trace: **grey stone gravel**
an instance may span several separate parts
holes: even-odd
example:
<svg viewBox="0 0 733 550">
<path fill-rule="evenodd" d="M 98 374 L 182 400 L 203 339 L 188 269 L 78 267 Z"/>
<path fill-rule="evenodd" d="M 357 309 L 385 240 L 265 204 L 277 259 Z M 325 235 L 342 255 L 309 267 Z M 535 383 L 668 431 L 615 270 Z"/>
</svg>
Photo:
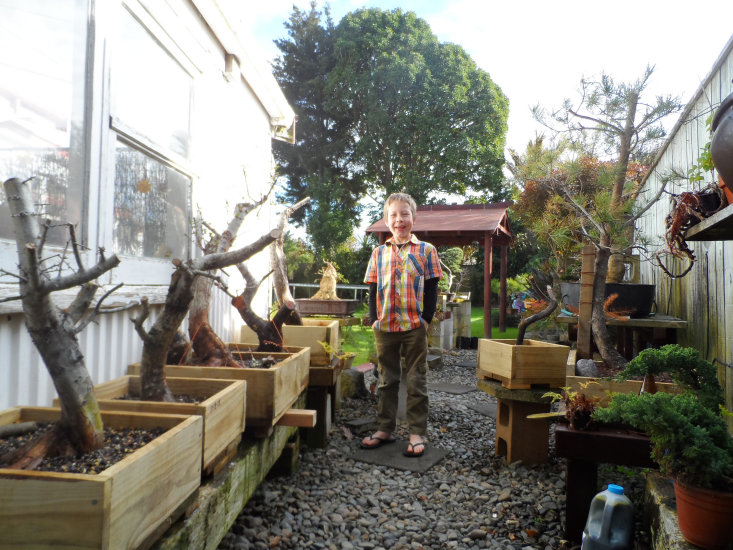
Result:
<svg viewBox="0 0 733 550">
<path fill-rule="evenodd" d="M 565 462 L 553 456 L 552 430 L 548 430 L 550 441 L 550 457 L 546 464 L 526 468 L 520 461 L 508 466 L 504 458 L 494 456 L 495 420 L 469 407 L 475 404 L 481 411 L 496 400 L 480 390 L 458 395 L 430 390 L 430 410 L 428 440 L 433 446 L 452 450 L 447 456 L 423 474 L 357 462 L 350 457 L 367 431 L 355 433 L 343 426 L 350 420 L 376 416 L 376 403 L 372 398 L 344 400 L 327 446 L 323 449 L 301 449 L 299 472 L 289 477 L 270 477 L 261 484 L 218 547 L 223 550 L 247 550 L 265 548 L 348 550 L 369 549 L 418 550 L 440 549 L 553 550 L 572 548 L 563 539 L 565 499 Z M 442 367 L 429 372 L 429 383 L 476 385 L 475 369 L 459 365 L 476 358 L 476 350 L 453 350 L 444 354 Z M 639 471 L 602 466 L 599 470 L 600 483 L 621 483 L 639 506 L 643 492 L 643 478 Z M 641 526 L 637 523 L 637 550 L 646 548 Z M 401 425 L 394 436 L 407 440 L 406 426 Z M 367 375 L 366 386 L 373 380 Z"/>
</svg>

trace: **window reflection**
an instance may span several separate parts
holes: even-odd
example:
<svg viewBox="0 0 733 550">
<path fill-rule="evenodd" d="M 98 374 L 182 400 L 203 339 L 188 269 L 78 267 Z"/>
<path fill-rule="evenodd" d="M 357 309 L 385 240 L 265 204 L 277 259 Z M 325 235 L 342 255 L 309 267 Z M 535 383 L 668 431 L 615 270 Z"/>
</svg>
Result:
<svg viewBox="0 0 733 550">
<path fill-rule="evenodd" d="M 185 258 L 188 252 L 189 218 L 188 196 L 191 183 L 190 178 L 138 150 L 118 141 L 116 151 L 114 206 L 114 252 L 120 254 L 161 258 Z"/>
<path fill-rule="evenodd" d="M 123 9 L 119 30 L 118 46 L 115 51 L 111 72 L 112 114 L 137 133 L 154 143 L 186 158 L 189 152 L 189 133 L 192 78 L 128 11 Z"/>
<path fill-rule="evenodd" d="M 0 5 L 0 65 L 3 77 L 0 86 L 0 182 L 12 177 L 23 179 L 33 178 L 30 184 L 33 199 L 37 206 L 37 211 L 53 223 L 82 223 L 83 158 L 82 143 L 84 89 L 84 57 L 86 49 L 86 0 L 4 0 Z M 0 239 L 13 239 L 13 229 L 4 193 L 0 191 Z M 68 237 L 67 229 L 58 227 L 49 233 L 46 241 L 52 244 L 64 244 Z M 82 236 L 82 229 L 77 229 L 78 238 Z"/>
</svg>

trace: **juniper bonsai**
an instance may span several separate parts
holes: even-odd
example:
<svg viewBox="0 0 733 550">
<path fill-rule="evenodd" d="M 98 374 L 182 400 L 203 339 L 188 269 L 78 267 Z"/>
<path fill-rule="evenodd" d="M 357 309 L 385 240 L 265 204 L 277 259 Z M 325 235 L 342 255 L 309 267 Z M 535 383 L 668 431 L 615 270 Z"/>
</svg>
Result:
<svg viewBox="0 0 733 550">
<path fill-rule="evenodd" d="M 668 373 L 681 388 L 693 391 L 701 401 L 703 405 L 714 410 L 724 402 L 723 391 L 718 380 L 715 366 L 701 357 L 698 351 L 693 348 L 685 348 L 676 344 L 670 344 L 662 347 L 645 349 L 629 362 L 624 370 L 617 374 L 615 378 L 621 381 L 640 376 L 657 376 L 663 373 Z"/>
<path fill-rule="evenodd" d="M 608 423 L 621 422 L 642 430 L 650 437 L 652 444 L 652 458 L 657 462 L 664 473 L 686 484 L 709 489 L 733 491 L 733 439 L 728 432 L 724 419 L 718 411 L 707 406 L 691 392 L 675 395 L 660 392 L 653 394 L 615 394 L 607 407 L 596 410 L 593 416 L 594 420 Z"/>
</svg>

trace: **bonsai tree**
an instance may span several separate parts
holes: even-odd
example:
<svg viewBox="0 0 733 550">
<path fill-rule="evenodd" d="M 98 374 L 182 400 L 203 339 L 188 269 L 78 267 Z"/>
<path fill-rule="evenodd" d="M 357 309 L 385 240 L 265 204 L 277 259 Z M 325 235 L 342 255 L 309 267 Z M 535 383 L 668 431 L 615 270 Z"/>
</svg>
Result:
<svg viewBox="0 0 733 550">
<path fill-rule="evenodd" d="M 680 387 L 694 392 L 703 405 L 714 410 L 724 403 L 723 391 L 718 381 L 716 369 L 714 365 L 700 357 L 699 352 L 693 348 L 685 348 L 676 344 L 671 344 L 658 348 L 649 348 L 642 351 L 627 364 L 624 370 L 617 374 L 615 378 L 620 381 L 626 380 L 637 377 L 643 377 L 645 381 L 643 388 L 647 393 L 655 393 L 654 377 L 664 373 L 669 374 Z"/>
<path fill-rule="evenodd" d="M 46 456 L 81 454 L 93 451 L 102 446 L 104 438 L 103 425 L 90 376 L 77 337 L 80 332 L 100 313 L 103 300 L 118 287 L 109 291 L 91 307 L 99 287 L 93 281 L 119 264 L 118 256 L 105 257 L 103 249 L 98 250 L 98 262 L 89 269 L 84 265 L 73 225 L 68 224 L 69 238 L 64 255 L 44 256 L 44 249 L 50 222 L 40 222 L 26 182 L 14 178 L 5 181 L 4 187 L 13 221 L 19 264 L 18 280 L 26 327 L 51 377 L 59 398 L 61 411 L 60 420 L 52 430 L 11 459 L 10 467 L 32 469 Z M 79 287 L 76 297 L 66 308 L 58 307 L 51 293 Z M 66 253 L 70 250 L 76 267 L 71 269 Z M 118 311 L 125 308 L 115 308 L 105 312 Z"/>
<path fill-rule="evenodd" d="M 213 330 L 209 323 L 209 308 L 212 288 L 215 282 L 215 276 L 196 277 L 193 283 L 193 296 L 189 312 L 188 333 L 196 364 L 211 366 L 237 366 L 236 361 L 227 347 Z M 197 228 L 197 239 L 204 255 L 227 252 L 231 247 L 242 223 L 247 214 L 265 202 L 269 196 L 267 192 L 257 203 L 240 203 L 235 206 L 234 214 L 225 231 L 220 234 L 211 226 L 205 222 L 201 222 Z M 210 237 L 207 243 L 203 245 L 200 233 L 204 228 L 209 231 Z M 175 337 L 173 345 L 177 347 Z"/>
<path fill-rule="evenodd" d="M 540 140 L 530 145 L 524 158 L 512 151 L 513 163 L 509 166 L 524 192 L 543 198 L 547 208 L 529 200 L 542 215 L 526 217 L 526 221 L 538 237 L 548 239 L 555 250 L 585 241 L 593 244 L 596 250 L 593 295 L 592 332 L 597 346 L 604 360 L 611 366 L 621 367 L 627 362 L 615 348 L 607 329 L 604 309 L 605 287 L 611 257 L 621 258 L 633 243 L 634 224 L 647 209 L 662 196 L 663 186 L 650 196 L 646 195 L 642 206 L 637 205 L 637 199 L 641 199 L 649 161 L 665 135 L 662 120 L 682 108 L 680 101 L 672 97 L 659 97 L 649 104 L 642 98 L 654 68 L 648 66 L 641 78 L 632 83 L 619 83 L 605 73 L 597 80 L 581 80 L 581 96 L 575 104 L 568 99 L 561 108 L 549 113 L 536 106 L 534 110 L 535 117 L 550 128 L 558 140 L 548 151 Z"/>
<path fill-rule="evenodd" d="M 733 440 L 727 430 L 726 423 L 719 411 L 712 409 L 691 392 L 675 395 L 660 392 L 653 394 L 614 394 L 607 407 L 597 409 L 593 416 L 595 420 L 608 423 L 621 422 L 643 431 L 650 437 L 652 445 L 652 457 L 660 466 L 662 472 L 685 484 L 707 489 L 733 491 Z"/>
<path fill-rule="evenodd" d="M 141 314 L 132 320 L 136 330 L 143 341 L 143 349 L 141 363 L 141 399 L 148 400 L 173 401 L 173 397 L 165 381 L 164 368 L 169 348 L 181 323 L 188 313 L 189 307 L 193 299 L 193 286 L 197 277 L 212 277 L 212 271 L 241 263 L 274 242 L 282 235 L 286 219 L 298 208 L 307 202 L 307 198 L 299 203 L 284 210 L 281 214 L 278 226 L 264 234 L 249 244 L 237 250 L 208 254 L 196 259 L 183 260 L 177 259 L 173 261 L 175 269 L 172 275 L 163 311 L 148 331 L 143 325 L 149 314 L 147 301 L 143 300 Z"/>
<path fill-rule="evenodd" d="M 523 345 L 525 334 L 528 327 L 532 324 L 548 317 L 556 310 L 558 303 L 556 298 L 552 289 L 552 278 L 536 271 L 532 276 L 528 277 L 528 283 L 537 302 L 543 305 L 543 310 L 528 315 L 521 320 L 518 326 L 518 330 L 516 342 L 517 345 Z"/>
</svg>

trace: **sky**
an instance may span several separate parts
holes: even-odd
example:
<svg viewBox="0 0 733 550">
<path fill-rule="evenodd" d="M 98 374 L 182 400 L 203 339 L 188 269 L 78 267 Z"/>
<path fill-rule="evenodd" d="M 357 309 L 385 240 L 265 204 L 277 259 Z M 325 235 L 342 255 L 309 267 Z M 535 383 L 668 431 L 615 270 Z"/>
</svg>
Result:
<svg viewBox="0 0 733 550">
<path fill-rule="evenodd" d="M 619 81 L 636 81 L 648 64 L 656 67 L 647 90 L 653 94 L 678 96 L 685 104 L 689 101 L 733 35 L 733 0 L 617 0 L 610 2 L 586 0 L 333 0 L 329 3 L 333 21 L 337 24 L 346 13 L 364 7 L 412 11 L 427 22 L 439 41 L 459 44 L 503 91 L 510 103 L 507 138 L 507 147 L 521 152 L 542 128 L 532 118 L 530 108 L 537 104 L 549 110 L 560 106 L 565 98 L 576 99 L 581 78 L 596 77 L 605 72 Z M 268 0 L 264 2 L 250 2 L 245 23 L 267 61 L 279 54 L 272 40 L 288 37 L 284 26 L 294 5 L 309 10 L 310 0 Z M 322 11 L 325 3 L 319 0 L 317 6 Z"/>
</svg>

